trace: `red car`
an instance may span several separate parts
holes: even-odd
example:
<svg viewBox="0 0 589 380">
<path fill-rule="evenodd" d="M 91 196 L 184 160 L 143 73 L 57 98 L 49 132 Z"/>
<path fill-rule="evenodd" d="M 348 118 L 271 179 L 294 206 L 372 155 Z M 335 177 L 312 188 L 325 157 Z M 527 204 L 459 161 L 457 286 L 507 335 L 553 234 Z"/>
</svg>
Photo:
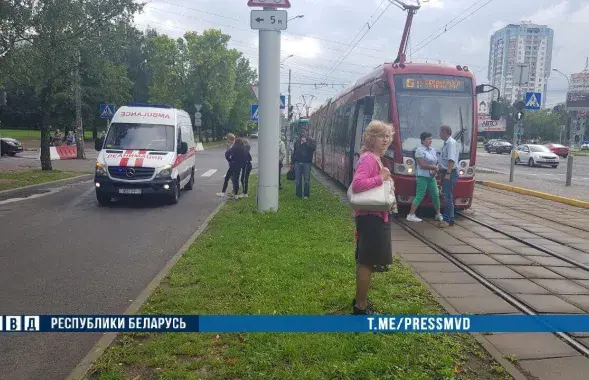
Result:
<svg viewBox="0 0 589 380">
<path fill-rule="evenodd" d="M 567 158 L 569 153 L 569 148 L 565 146 L 558 144 L 550 144 L 546 146 L 551 150 L 549 151 L 553 152 L 555 154 L 564 158 Z"/>
</svg>

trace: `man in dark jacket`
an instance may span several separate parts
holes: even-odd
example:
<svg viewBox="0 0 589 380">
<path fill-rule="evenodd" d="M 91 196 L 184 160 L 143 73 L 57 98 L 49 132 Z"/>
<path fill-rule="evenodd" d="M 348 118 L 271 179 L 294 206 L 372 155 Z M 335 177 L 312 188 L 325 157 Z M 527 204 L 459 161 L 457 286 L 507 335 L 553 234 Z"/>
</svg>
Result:
<svg viewBox="0 0 589 380">
<path fill-rule="evenodd" d="M 296 194 L 299 198 L 303 196 L 306 200 L 310 195 L 310 174 L 313 157 L 313 155 L 316 149 L 316 142 L 307 137 L 307 131 L 302 128 L 299 140 L 296 141 L 294 146 L 293 159 L 295 171 Z M 303 192 L 302 180 L 304 179 L 304 190 Z"/>
</svg>

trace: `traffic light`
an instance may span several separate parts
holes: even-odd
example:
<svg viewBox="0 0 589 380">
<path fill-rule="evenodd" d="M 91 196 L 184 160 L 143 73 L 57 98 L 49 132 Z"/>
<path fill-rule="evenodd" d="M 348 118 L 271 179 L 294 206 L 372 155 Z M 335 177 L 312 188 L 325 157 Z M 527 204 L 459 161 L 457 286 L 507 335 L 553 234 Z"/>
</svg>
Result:
<svg viewBox="0 0 589 380">
<path fill-rule="evenodd" d="M 520 101 L 516 103 L 515 106 L 517 110 L 522 111 L 525 107 L 525 103 L 522 101 Z"/>
<path fill-rule="evenodd" d="M 502 104 L 496 101 L 492 101 L 491 104 L 491 119 L 495 121 L 500 119 L 503 113 Z"/>
<path fill-rule="evenodd" d="M 294 106 L 291 105 L 289 108 L 288 113 L 288 119 L 290 122 L 293 118 L 294 114 Z"/>
<path fill-rule="evenodd" d="M 524 112 L 520 110 L 515 113 L 515 118 L 518 122 L 519 121 L 523 120 L 524 116 Z"/>
</svg>

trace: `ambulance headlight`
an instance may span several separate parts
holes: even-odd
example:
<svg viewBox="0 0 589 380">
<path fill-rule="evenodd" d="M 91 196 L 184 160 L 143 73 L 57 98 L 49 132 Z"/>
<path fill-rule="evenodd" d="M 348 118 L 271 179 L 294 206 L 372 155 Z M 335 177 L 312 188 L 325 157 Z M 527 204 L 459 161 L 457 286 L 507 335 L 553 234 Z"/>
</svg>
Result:
<svg viewBox="0 0 589 380">
<path fill-rule="evenodd" d="M 99 162 L 96 163 L 95 174 L 97 176 L 106 176 L 107 174 L 107 172 L 105 166 Z"/>
<path fill-rule="evenodd" d="M 166 165 L 162 167 L 157 176 L 157 178 L 170 178 L 172 174 L 172 166 L 170 165 Z"/>
</svg>

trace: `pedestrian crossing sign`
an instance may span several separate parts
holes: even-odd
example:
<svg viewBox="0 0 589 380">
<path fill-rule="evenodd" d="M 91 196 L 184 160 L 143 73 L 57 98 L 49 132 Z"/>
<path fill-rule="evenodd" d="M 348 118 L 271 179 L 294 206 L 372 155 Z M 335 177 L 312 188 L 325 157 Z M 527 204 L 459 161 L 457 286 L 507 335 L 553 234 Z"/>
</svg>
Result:
<svg viewBox="0 0 589 380">
<path fill-rule="evenodd" d="M 259 109 L 258 104 L 252 104 L 251 107 L 251 121 L 258 122 L 259 117 L 259 113 L 258 111 Z"/>
<path fill-rule="evenodd" d="M 542 93 L 527 92 L 526 94 L 525 103 L 525 109 L 532 110 L 540 110 L 541 107 Z"/>
<path fill-rule="evenodd" d="M 104 119 L 109 119 L 113 117 L 114 116 L 115 108 L 114 104 L 100 104 L 100 117 Z"/>
</svg>

